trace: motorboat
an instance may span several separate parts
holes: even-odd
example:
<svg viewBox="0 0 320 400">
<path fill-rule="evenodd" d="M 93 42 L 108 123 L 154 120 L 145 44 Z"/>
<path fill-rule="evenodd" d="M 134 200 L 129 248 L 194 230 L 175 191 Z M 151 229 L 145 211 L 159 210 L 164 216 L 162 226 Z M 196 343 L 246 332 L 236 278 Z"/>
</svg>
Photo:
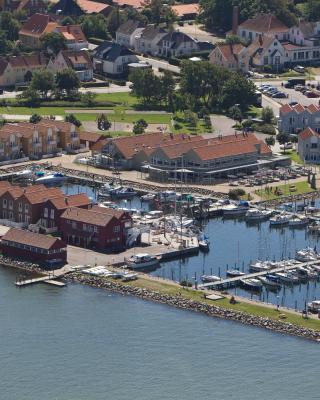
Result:
<svg viewBox="0 0 320 400">
<path fill-rule="evenodd" d="M 35 183 L 38 184 L 60 184 L 64 182 L 67 178 L 64 174 L 57 172 L 50 174 L 39 177 L 35 179 Z"/>
<path fill-rule="evenodd" d="M 133 188 L 129 187 L 120 187 L 122 188 L 117 188 L 110 190 L 109 195 L 113 198 L 129 198 L 133 197 L 137 195 L 137 193 Z"/>
<path fill-rule="evenodd" d="M 271 218 L 270 219 L 270 226 L 283 226 L 288 224 L 289 222 L 289 218 L 287 214 L 280 214 L 275 216 Z"/>
<path fill-rule="evenodd" d="M 126 262 L 129 267 L 133 269 L 145 268 L 152 267 L 157 265 L 161 259 L 161 256 L 158 256 L 152 255 L 145 253 L 138 253 L 140 254 L 132 255 L 130 258 L 126 259 Z"/>
<path fill-rule="evenodd" d="M 267 274 L 266 277 L 269 281 L 273 281 L 274 282 L 279 283 L 281 280 L 279 276 L 274 274 Z"/>
<path fill-rule="evenodd" d="M 309 219 L 306 217 L 297 215 L 293 215 L 293 216 L 289 218 L 289 227 L 302 227 L 306 226 L 309 222 Z"/>
<path fill-rule="evenodd" d="M 306 267 L 298 266 L 296 270 L 295 269 L 295 274 L 301 279 L 317 279 L 318 277 L 318 272 L 317 272 L 314 270 Z"/>
<path fill-rule="evenodd" d="M 136 280 L 138 279 L 138 274 L 132 273 L 127 272 L 122 275 L 122 279 L 120 279 L 124 282 Z"/>
<path fill-rule="evenodd" d="M 260 280 L 252 278 L 251 279 L 247 278 L 249 279 L 240 279 L 240 282 L 242 286 L 246 289 L 250 290 L 259 291 L 262 289 L 262 283 Z"/>
<path fill-rule="evenodd" d="M 268 278 L 269 277 L 259 277 L 259 279 L 262 283 L 264 285 L 272 289 L 276 289 L 277 290 L 281 288 L 281 285 L 277 282 Z"/>
<path fill-rule="evenodd" d="M 245 273 L 236 269 L 232 269 L 234 270 L 227 270 L 226 275 L 231 278 L 232 277 L 238 277 L 244 275 L 245 275 Z"/>
<path fill-rule="evenodd" d="M 297 276 L 289 272 L 279 272 L 275 274 L 275 275 L 279 277 L 281 282 L 286 283 L 298 283 L 300 280 Z"/>
<path fill-rule="evenodd" d="M 202 275 L 201 278 L 202 282 L 206 283 L 215 282 L 221 281 L 221 278 L 217 276 L 213 275 Z"/>
<path fill-rule="evenodd" d="M 315 300 L 313 301 L 308 303 L 307 305 L 308 311 L 310 311 L 312 313 L 319 313 L 320 311 L 320 300 Z"/>
<path fill-rule="evenodd" d="M 199 240 L 198 245 L 199 243 L 199 248 L 203 251 L 209 251 L 209 247 L 210 243 L 208 239 L 201 239 L 203 240 Z"/>
<path fill-rule="evenodd" d="M 261 221 L 267 219 L 272 216 L 272 211 L 268 210 L 253 209 L 249 209 L 246 213 L 245 216 L 247 221 Z"/>
<path fill-rule="evenodd" d="M 248 210 L 248 207 L 241 205 L 232 204 L 222 207 L 221 209 L 223 213 L 223 216 L 228 217 L 234 217 L 245 216 Z"/>
<path fill-rule="evenodd" d="M 317 260 L 318 256 L 318 255 L 314 249 L 310 248 L 305 248 L 307 249 L 304 249 L 296 251 L 295 258 L 297 261 L 304 262 L 314 261 Z"/>
<path fill-rule="evenodd" d="M 249 269 L 253 272 L 258 272 L 267 271 L 276 266 L 277 265 L 273 262 L 269 261 L 259 261 L 259 260 L 254 263 L 250 264 Z"/>
<path fill-rule="evenodd" d="M 20 179 L 28 179 L 32 178 L 34 174 L 33 175 L 33 171 L 29 169 L 26 169 L 16 172 L 15 176 Z"/>
<path fill-rule="evenodd" d="M 308 231 L 315 234 L 320 234 L 320 221 L 316 221 L 312 222 L 309 226 L 308 224 Z"/>
<path fill-rule="evenodd" d="M 167 191 L 161 192 L 160 191 L 157 195 L 159 201 L 162 202 L 168 202 L 178 200 L 176 199 L 180 196 L 176 192 L 168 190 Z"/>
</svg>

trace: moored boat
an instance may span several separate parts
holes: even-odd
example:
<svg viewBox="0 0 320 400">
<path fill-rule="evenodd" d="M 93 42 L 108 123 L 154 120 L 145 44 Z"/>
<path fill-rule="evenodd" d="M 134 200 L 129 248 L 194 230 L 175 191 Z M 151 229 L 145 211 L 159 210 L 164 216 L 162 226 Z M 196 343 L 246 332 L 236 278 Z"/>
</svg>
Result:
<svg viewBox="0 0 320 400">
<path fill-rule="evenodd" d="M 280 214 L 275 216 L 271 218 L 270 219 L 270 226 L 283 226 L 288 224 L 289 222 L 289 217 L 285 214 Z"/>
<path fill-rule="evenodd" d="M 61 173 L 57 172 L 55 173 L 54 173 L 42 176 L 35 179 L 35 183 L 38 184 L 60 184 L 64 182 L 67 179 L 66 176 Z"/>
<path fill-rule="evenodd" d="M 133 269 L 146 268 L 154 266 L 158 264 L 161 259 L 161 256 L 158 256 L 150 255 L 146 253 L 141 253 L 134 255 L 129 258 L 125 260 L 128 266 Z"/>
<path fill-rule="evenodd" d="M 289 227 L 302 227 L 306 226 L 309 222 L 309 219 L 306 217 L 297 215 L 293 215 L 293 216 L 289 218 Z"/>
<path fill-rule="evenodd" d="M 111 189 L 109 193 L 110 197 L 115 198 L 129 198 L 133 197 L 137 195 L 137 193 L 133 188 L 129 187 L 122 187 L 119 189 Z"/>
<path fill-rule="evenodd" d="M 314 261 L 317 260 L 318 256 L 317 252 L 313 249 L 309 247 L 308 248 L 296 251 L 295 258 L 297 261 L 304 262 Z"/>
<path fill-rule="evenodd" d="M 242 286 L 246 289 L 256 291 L 258 291 L 262 289 L 262 284 L 260 280 L 252 278 L 251 279 L 247 278 L 249 279 L 240 279 L 240 282 Z"/>
<path fill-rule="evenodd" d="M 298 283 L 300 280 L 297 276 L 289 272 L 279 272 L 274 274 L 279 277 L 281 282 L 286 283 Z"/>
<path fill-rule="evenodd" d="M 259 279 L 262 283 L 264 285 L 269 288 L 276 289 L 276 290 L 281 289 L 281 285 L 277 282 L 273 280 L 271 280 L 266 277 L 259 277 Z"/>
<path fill-rule="evenodd" d="M 308 310 L 309 311 L 313 313 L 319 313 L 320 311 L 320 300 L 315 300 L 311 302 L 310 302 L 307 304 Z"/>
<path fill-rule="evenodd" d="M 248 222 L 261 221 L 267 219 L 272 216 L 272 211 L 268 210 L 253 209 L 249 209 L 246 213 L 245 215 L 246 219 Z"/>
<path fill-rule="evenodd" d="M 206 283 L 215 282 L 221 281 L 221 278 L 217 276 L 213 275 L 202 275 L 201 278 L 202 282 Z"/>
<path fill-rule="evenodd" d="M 227 270 L 226 275 L 231 278 L 232 277 L 236 277 L 240 276 L 245 275 L 245 273 L 236 269 L 232 269 L 234 270 Z"/>
</svg>

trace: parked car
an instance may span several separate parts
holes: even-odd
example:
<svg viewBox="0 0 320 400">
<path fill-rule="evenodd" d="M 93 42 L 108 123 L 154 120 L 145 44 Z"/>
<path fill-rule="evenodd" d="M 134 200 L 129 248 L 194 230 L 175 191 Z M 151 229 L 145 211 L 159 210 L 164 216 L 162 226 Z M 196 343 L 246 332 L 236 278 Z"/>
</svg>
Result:
<svg viewBox="0 0 320 400">
<path fill-rule="evenodd" d="M 300 65 L 294 67 L 294 71 L 298 72 L 299 73 L 303 73 L 305 72 L 305 68 L 302 66 L 298 66 Z"/>
<path fill-rule="evenodd" d="M 298 102 L 296 101 L 291 101 L 289 104 L 290 106 L 294 106 L 298 104 Z"/>
<path fill-rule="evenodd" d="M 298 91 L 302 91 L 305 87 L 306 88 L 305 86 L 301 85 L 296 85 L 294 88 L 294 90 Z"/>
<path fill-rule="evenodd" d="M 312 91 L 307 91 L 304 93 L 306 97 L 311 98 L 319 98 L 320 96 L 316 93 Z"/>
<path fill-rule="evenodd" d="M 288 96 L 288 95 L 282 92 L 278 92 L 274 94 L 273 93 L 272 98 L 287 98 Z"/>
</svg>

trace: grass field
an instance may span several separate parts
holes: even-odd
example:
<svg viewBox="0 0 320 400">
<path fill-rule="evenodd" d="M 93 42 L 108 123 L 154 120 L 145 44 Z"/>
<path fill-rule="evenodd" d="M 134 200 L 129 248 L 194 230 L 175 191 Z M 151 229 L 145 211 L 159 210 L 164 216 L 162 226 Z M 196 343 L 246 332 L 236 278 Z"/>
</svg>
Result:
<svg viewBox="0 0 320 400">
<path fill-rule="evenodd" d="M 276 310 L 276 306 L 274 307 L 264 306 L 263 304 L 259 305 L 244 301 L 237 302 L 236 304 L 230 304 L 229 299 L 225 298 L 215 301 L 209 300 L 204 298 L 204 293 L 200 291 L 196 291 L 191 289 L 184 289 L 180 286 L 159 280 L 146 278 L 142 277 L 135 281 L 129 282 L 125 282 L 126 285 L 130 285 L 135 287 L 139 287 L 171 295 L 180 295 L 184 298 L 194 300 L 208 304 L 219 306 L 228 309 L 238 310 L 252 315 L 270 318 L 275 320 L 279 320 L 279 311 Z M 280 311 L 286 316 L 285 321 L 296 325 L 314 329 L 320 332 L 320 321 L 315 319 L 305 319 L 301 316 L 294 313 Z M 116 281 L 120 283 L 122 282 Z"/>
<path fill-rule="evenodd" d="M 282 195 L 279 195 L 281 196 L 275 194 L 275 187 L 272 188 L 272 192 L 269 191 L 265 189 L 260 190 L 256 190 L 255 193 L 263 199 L 266 200 L 272 200 L 287 196 L 314 192 L 315 190 L 311 188 L 309 184 L 306 182 L 298 182 L 293 184 L 280 185 L 276 187 L 282 191 Z M 290 191 L 290 187 L 291 185 L 295 186 L 296 190 L 294 191 Z"/>
<path fill-rule="evenodd" d="M 282 154 L 288 156 L 289 156 L 292 161 L 293 162 L 297 164 L 303 164 L 303 160 L 301 159 L 296 151 L 297 150 L 288 150 L 284 153 L 283 151 Z"/>
</svg>

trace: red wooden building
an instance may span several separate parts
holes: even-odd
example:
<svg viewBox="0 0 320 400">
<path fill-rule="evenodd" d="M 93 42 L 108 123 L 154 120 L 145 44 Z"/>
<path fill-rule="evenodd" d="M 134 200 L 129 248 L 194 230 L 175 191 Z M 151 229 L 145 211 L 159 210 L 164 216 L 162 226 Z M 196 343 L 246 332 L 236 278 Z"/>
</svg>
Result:
<svg viewBox="0 0 320 400">
<path fill-rule="evenodd" d="M 67 251 L 65 243 L 61 240 L 53 237 L 35 233 L 29 231 L 13 228 L 11 228 L 7 233 L 2 236 L 1 243 L 1 249 L 4 256 L 10 257 L 43 264 L 54 263 L 65 263 L 67 259 Z"/>
<path fill-rule="evenodd" d="M 127 231 L 132 225 L 132 218 L 128 213 L 118 210 L 94 206 L 90 209 L 74 208 L 69 208 L 60 216 L 60 231 L 63 238 L 66 243 L 87 248 L 92 248 L 103 251 L 119 251 L 125 248 Z"/>
</svg>

